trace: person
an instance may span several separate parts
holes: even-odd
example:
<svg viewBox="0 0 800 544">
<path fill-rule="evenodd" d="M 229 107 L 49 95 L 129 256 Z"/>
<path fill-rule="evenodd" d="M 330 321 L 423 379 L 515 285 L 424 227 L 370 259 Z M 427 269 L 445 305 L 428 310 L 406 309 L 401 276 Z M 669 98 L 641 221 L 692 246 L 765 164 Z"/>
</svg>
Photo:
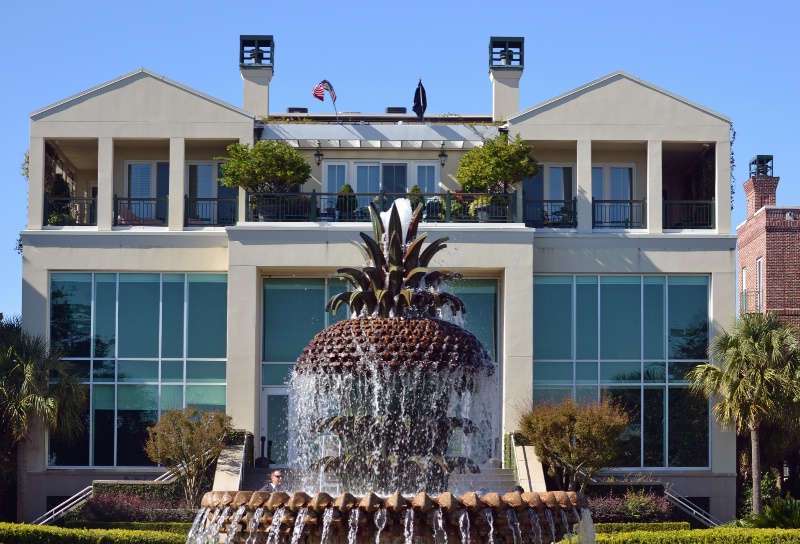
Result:
<svg viewBox="0 0 800 544">
<path fill-rule="evenodd" d="M 266 485 L 262 487 L 259 491 L 264 491 L 273 492 L 284 491 L 285 475 L 284 470 L 280 468 L 276 468 L 271 471 L 270 476 L 270 481 Z"/>
<path fill-rule="evenodd" d="M 517 492 L 521 494 L 524 493 L 524 488 L 523 490 L 522 486 L 516 485 L 512 490 L 513 492 Z"/>
</svg>

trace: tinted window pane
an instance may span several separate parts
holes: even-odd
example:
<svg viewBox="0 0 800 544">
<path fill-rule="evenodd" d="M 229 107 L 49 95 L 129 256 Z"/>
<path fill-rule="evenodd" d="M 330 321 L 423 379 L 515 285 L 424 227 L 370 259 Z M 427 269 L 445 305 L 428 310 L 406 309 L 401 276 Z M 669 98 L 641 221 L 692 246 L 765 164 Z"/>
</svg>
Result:
<svg viewBox="0 0 800 544">
<path fill-rule="evenodd" d="M 643 382 L 655 382 L 662 383 L 666 381 L 665 364 L 662 360 L 655 362 L 643 362 L 644 369 Z"/>
<path fill-rule="evenodd" d="M 158 361 L 119 361 L 118 381 L 123 382 L 157 382 L 159 366 Z"/>
<path fill-rule="evenodd" d="M 262 385 L 284 385 L 289 381 L 294 364 L 271 363 L 262 364 Z"/>
<path fill-rule="evenodd" d="M 601 349 L 601 359 L 639 359 L 641 355 L 640 333 L 641 329 L 641 289 L 639 276 L 606 276 L 600 278 L 601 300 L 601 319 L 600 323 Z"/>
<path fill-rule="evenodd" d="M 643 429 L 644 437 L 644 467 L 663 467 L 665 458 L 665 387 L 644 387 Z"/>
<path fill-rule="evenodd" d="M 188 279 L 188 333 L 187 344 L 189 357 L 206 358 L 226 358 L 227 318 L 227 276 L 223 274 L 189 274 Z"/>
<path fill-rule="evenodd" d="M 65 351 L 67 356 L 76 357 L 90 357 L 91 310 L 92 294 L 92 279 L 91 274 L 52 273 L 51 277 L 50 336 L 53 343 L 62 347 Z"/>
<path fill-rule="evenodd" d="M 158 418 L 158 385 L 119 385 L 118 390 L 117 431 L 117 466 L 148 466 L 154 464 L 144 451 L 144 445 L 148 437 L 147 427 L 154 425 Z"/>
<path fill-rule="evenodd" d="M 90 442 L 90 414 L 88 406 L 85 412 L 82 416 L 83 423 L 78 436 L 71 440 L 66 439 L 57 433 L 50 433 L 49 440 L 48 466 L 85 466 L 89 464 Z"/>
<path fill-rule="evenodd" d="M 114 385 L 95 385 L 92 389 L 92 396 L 91 400 L 92 406 L 92 454 L 94 466 L 114 466 L 114 438 L 116 427 Z"/>
<path fill-rule="evenodd" d="M 161 390 L 160 408 L 162 413 L 167 410 L 179 409 L 183 408 L 183 385 L 162 385 Z"/>
<path fill-rule="evenodd" d="M 161 378 L 162 382 L 179 382 L 183 381 L 183 361 L 163 361 L 161 364 Z"/>
<path fill-rule="evenodd" d="M 160 276 L 156 274 L 119 274 L 119 324 L 118 328 L 119 342 L 118 357 L 158 357 L 159 332 L 160 290 Z"/>
<path fill-rule="evenodd" d="M 277 278 L 264 280 L 264 309 L 263 360 L 269 362 L 294 362 L 314 335 L 324 328 L 325 285 L 323 279 L 298 279 Z"/>
<path fill-rule="evenodd" d="M 478 338 L 493 358 L 496 352 L 497 293 L 497 281 L 489 279 L 463 279 L 450 284 L 451 291 L 463 301 L 468 312 L 464 317 L 464 327 Z"/>
<path fill-rule="evenodd" d="M 643 335 L 644 345 L 644 358 L 665 358 L 665 312 L 666 308 L 665 301 L 666 296 L 665 287 L 665 278 L 645 276 L 643 280 L 643 295 L 644 299 L 643 310 L 644 314 Z"/>
<path fill-rule="evenodd" d="M 611 362 L 603 361 L 599 364 L 601 369 L 600 378 L 602 382 L 641 382 L 641 363 L 637 362 Z"/>
<path fill-rule="evenodd" d="M 93 380 L 96 382 L 113 382 L 116 378 L 116 363 L 112 360 L 95 360 L 93 363 Z"/>
<path fill-rule="evenodd" d="M 533 318 L 534 322 L 534 359 L 571 359 L 572 327 L 572 276 L 536 276 L 534 280 Z"/>
<path fill-rule="evenodd" d="M 563 386 L 561 387 L 534 387 L 533 392 L 533 400 L 534 404 L 545 404 L 550 403 L 552 404 L 557 403 L 566 398 L 570 397 L 572 394 L 572 386 Z"/>
<path fill-rule="evenodd" d="M 226 364 L 224 361 L 188 361 L 186 365 L 186 382 L 225 382 Z"/>
<path fill-rule="evenodd" d="M 328 300 L 337 294 L 351 290 L 349 285 L 346 280 L 339 278 L 328 278 Z M 334 315 L 333 309 L 329 311 L 327 317 L 329 325 L 349 318 L 350 314 L 349 307 L 342 304 Z"/>
<path fill-rule="evenodd" d="M 183 357 L 184 331 L 184 285 L 185 276 L 181 274 L 162 274 L 162 339 L 161 356 L 167 358 L 174 358 Z"/>
<path fill-rule="evenodd" d="M 669 339 L 670 358 L 681 359 L 703 359 L 707 358 L 708 334 L 708 276 L 670 276 L 668 285 Z"/>
<path fill-rule="evenodd" d="M 288 395 L 269 395 L 267 398 L 267 441 L 272 443 L 271 453 L 271 457 L 274 462 L 278 464 L 286 464 L 288 461 Z"/>
<path fill-rule="evenodd" d="M 573 380 L 573 367 L 571 362 L 547 362 L 535 361 L 533 368 L 533 378 L 535 384 L 550 383 L 566 383 L 571 384 Z"/>
<path fill-rule="evenodd" d="M 597 276 L 577 276 L 576 281 L 576 359 L 597 359 L 598 322 L 598 301 Z"/>
<path fill-rule="evenodd" d="M 641 388 L 615 388 L 603 388 L 602 394 L 612 402 L 618 404 L 630 417 L 631 423 L 621 437 L 620 442 L 622 452 L 619 467 L 641 467 Z"/>
<path fill-rule="evenodd" d="M 708 400 L 690 393 L 688 389 L 677 387 L 669 387 L 669 467 L 709 467 L 708 451 L 709 447 Z"/>
<path fill-rule="evenodd" d="M 196 408 L 203 410 L 225 412 L 225 404 L 226 394 L 224 385 L 186 385 L 186 407 Z"/>
<path fill-rule="evenodd" d="M 598 383 L 598 362 L 576 362 L 576 383 Z"/>
<path fill-rule="evenodd" d="M 117 274 L 95 274 L 95 304 L 94 335 L 94 357 L 115 357 L 116 317 L 117 289 Z"/>
</svg>

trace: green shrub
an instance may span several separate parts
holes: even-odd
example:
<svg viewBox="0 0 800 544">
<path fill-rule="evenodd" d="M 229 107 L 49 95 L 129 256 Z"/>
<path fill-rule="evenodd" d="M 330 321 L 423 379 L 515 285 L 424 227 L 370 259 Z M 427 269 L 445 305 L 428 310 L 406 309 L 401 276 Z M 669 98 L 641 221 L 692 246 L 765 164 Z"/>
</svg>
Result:
<svg viewBox="0 0 800 544">
<path fill-rule="evenodd" d="M 766 506 L 762 514 L 754 514 L 745 521 L 746 525 L 758 528 L 800 529 L 800 500 L 792 498 L 790 495 L 785 498 L 777 498 L 770 504 Z"/>
<path fill-rule="evenodd" d="M 624 496 L 612 495 L 589 497 L 589 506 L 594 520 L 598 523 L 643 522 L 663 522 L 672 520 L 672 506 L 666 498 L 651 492 L 628 490 Z"/>
<path fill-rule="evenodd" d="M 625 533 L 597 533 L 597 543 L 626 544 L 800 544 L 800 531 L 783 529 L 715 528 L 715 529 L 654 532 L 640 531 Z"/>
<path fill-rule="evenodd" d="M 634 522 L 630 523 L 601 523 L 595 524 L 595 533 L 614 533 L 643 531 L 652 532 L 690 530 L 690 522 L 655 522 L 651 523 L 643 522 Z"/>
<path fill-rule="evenodd" d="M 69 521 L 64 523 L 64 528 L 75 529 L 119 529 L 141 531 L 150 531 L 165 532 L 183 535 L 185 537 L 191 528 L 192 522 L 107 522 L 85 521 Z"/>
<path fill-rule="evenodd" d="M 0 541 L 4 544 L 62 544 L 66 542 L 73 544 L 185 544 L 186 534 L 152 531 L 138 531 L 115 529 L 111 530 L 95 529 L 71 529 L 58 527 L 5 523 L 0 523 Z"/>
</svg>

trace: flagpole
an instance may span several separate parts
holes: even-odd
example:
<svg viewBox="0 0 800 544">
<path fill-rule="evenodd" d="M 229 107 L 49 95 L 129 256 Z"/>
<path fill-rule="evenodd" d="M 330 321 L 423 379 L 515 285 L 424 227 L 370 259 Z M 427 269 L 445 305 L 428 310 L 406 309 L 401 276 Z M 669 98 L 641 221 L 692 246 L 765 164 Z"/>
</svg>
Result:
<svg viewBox="0 0 800 544">
<path fill-rule="evenodd" d="M 338 111 L 336 107 L 335 100 L 332 99 L 332 100 L 334 107 L 335 112 L 337 121 L 337 124 L 339 124 Z"/>
</svg>

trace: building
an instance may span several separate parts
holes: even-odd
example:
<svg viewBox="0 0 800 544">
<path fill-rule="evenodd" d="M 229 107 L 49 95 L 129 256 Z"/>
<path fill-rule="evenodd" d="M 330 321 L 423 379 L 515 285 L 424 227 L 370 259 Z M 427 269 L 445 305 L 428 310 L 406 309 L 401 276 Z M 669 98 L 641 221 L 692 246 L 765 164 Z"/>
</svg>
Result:
<svg viewBox="0 0 800 544">
<path fill-rule="evenodd" d="M 750 177 L 744 185 L 747 202 L 747 218 L 737 229 L 739 236 L 737 243 L 739 274 L 739 312 L 771 312 L 777 314 L 784 323 L 800 326 L 800 272 L 793 262 L 800 244 L 800 206 L 776 206 L 776 190 L 780 178 L 773 175 L 773 157 L 769 155 L 758 155 L 750 161 Z"/>
<path fill-rule="evenodd" d="M 85 437 L 69 446 L 40 434 L 28 447 L 28 518 L 97 479 L 143 478 L 158 472 L 140 451 L 146 427 L 166 408 L 189 406 L 226 410 L 237 426 L 273 442 L 272 459 L 285 463 L 292 444 L 285 379 L 304 344 L 335 317 L 324 313 L 324 301 L 343 286 L 330 274 L 359 260 L 349 241 L 368 227 L 357 210 L 383 193 L 403 193 L 419 185 L 426 201 L 425 229 L 431 237 L 450 236 L 443 264 L 465 276 L 454 288 L 469 308 L 467 325 L 492 352 L 499 364 L 498 426 L 485 457 L 500 457 L 501 433 L 514 430 L 519 404 L 570 394 L 587 401 L 606 394 L 625 403 L 636 419 L 625 436 L 626 458 L 620 473 L 647 473 L 670 481 L 674 490 L 710 507 L 711 514 L 724 520 L 734 517 L 735 437 L 712 424 L 707 403 L 689 395 L 683 375 L 704 359 L 709 337 L 727 325 L 735 314 L 735 236 L 730 227 L 730 119 L 624 72 L 615 72 L 525 110 L 519 107 L 519 84 L 524 68 L 524 38 L 491 38 L 488 57 L 493 96 L 492 114 L 466 117 L 427 115 L 426 124 L 394 107 L 381 114 L 314 115 L 303 112 L 269 113 L 269 91 L 275 63 L 272 36 L 241 36 L 239 62 L 244 85 L 244 107 L 229 105 L 142 68 L 31 114 L 29 224 L 23 234 L 23 325 L 64 346 L 83 371 L 92 396 Z M 255 197 L 219 186 L 215 178 L 228 144 L 280 138 L 308 156 L 313 174 L 299 194 Z M 542 172 L 524 183 L 499 210 L 458 191 L 455 173 L 462 154 L 505 129 L 532 144 Z M 358 205 L 341 208 L 337 192 L 346 181 L 354 187 Z"/>
</svg>

